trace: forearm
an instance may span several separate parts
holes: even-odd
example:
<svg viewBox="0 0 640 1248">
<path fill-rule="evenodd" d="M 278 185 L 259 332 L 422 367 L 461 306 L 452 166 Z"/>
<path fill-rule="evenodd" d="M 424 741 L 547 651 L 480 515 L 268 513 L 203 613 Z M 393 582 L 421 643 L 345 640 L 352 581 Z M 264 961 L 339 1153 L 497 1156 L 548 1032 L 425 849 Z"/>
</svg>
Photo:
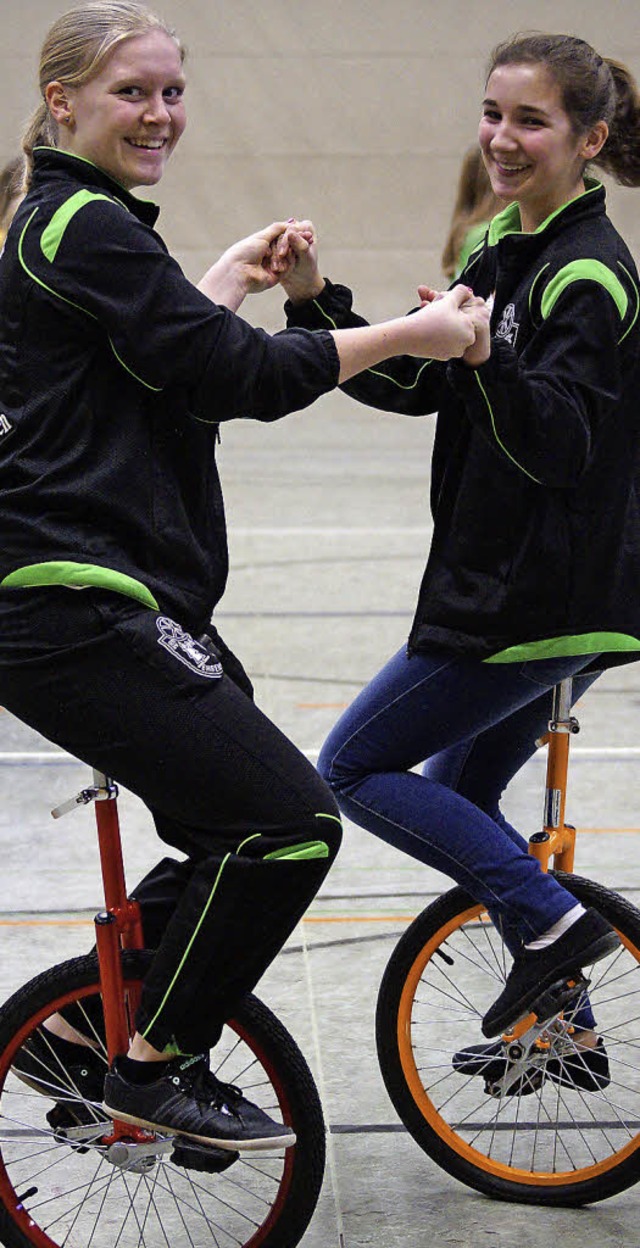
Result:
<svg viewBox="0 0 640 1248">
<path fill-rule="evenodd" d="M 407 318 L 399 318 L 379 324 L 330 331 L 336 344 L 340 361 L 339 385 L 357 374 L 383 361 L 402 354 L 411 353 L 406 330 Z"/>
<path fill-rule="evenodd" d="M 208 270 L 197 285 L 198 289 L 213 302 L 227 308 L 233 312 L 237 312 L 245 298 L 247 291 L 246 284 L 236 266 L 225 264 L 223 257 Z"/>
</svg>

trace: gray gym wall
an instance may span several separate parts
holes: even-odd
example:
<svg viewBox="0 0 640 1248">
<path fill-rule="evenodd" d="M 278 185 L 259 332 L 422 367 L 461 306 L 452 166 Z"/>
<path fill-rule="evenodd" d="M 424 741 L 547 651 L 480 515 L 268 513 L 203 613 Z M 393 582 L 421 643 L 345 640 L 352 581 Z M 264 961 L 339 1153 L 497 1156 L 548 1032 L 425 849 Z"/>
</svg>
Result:
<svg viewBox="0 0 640 1248">
<path fill-rule="evenodd" d="M 440 256 L 455 190 L 461 154 L 475 138 L 486 58 L 494 43 L 520 28 L 579 34 L 604 54 L 623 59 L 640 78 L 640 5 L 637 0 L 557 0 L 511 0 L 501 4 L 468 0 L 173 0 L 159 0 L 158 9 L 173 22 L 188 46 L 188 128 L 159 189 L 149 192 L 162 206 L 159 229 L 189 276 L 195 280 L 228 244 L 273 219 L 309 215 L 319 229 L 322 271 L 355 287 L 361 311 L 375 320 L 411 307 L 417 282 L 441 284 Z M 35 85 L 39 48 L 47 27 L 66 6 L 63 0 L 2 0 L 4 106 L 0 120 L 0 160 L 14 152 L 24 119 L 37 100 Z M 609 203 L 613 219 L 640 260 L 640 192 L 611 187 Z M 244 315 L 272 330 L 281 324 L 281 297 L 276 292 L 245 303 Z"/>
</svg>

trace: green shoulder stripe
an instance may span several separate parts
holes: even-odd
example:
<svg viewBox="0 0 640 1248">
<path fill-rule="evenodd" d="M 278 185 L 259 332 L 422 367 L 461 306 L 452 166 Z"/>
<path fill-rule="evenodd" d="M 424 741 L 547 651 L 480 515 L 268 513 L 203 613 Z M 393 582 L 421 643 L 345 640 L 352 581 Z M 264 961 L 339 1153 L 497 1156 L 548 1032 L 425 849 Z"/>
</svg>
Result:
<svg viewBox="0 0 640 1248">
<path fill-rule="evenodd" d="M 113 569 L 96 565 L 78 563 L 73 561 L 48 561 L 25 566 L 15 570 L 0 581 L 0 588 L 21 588 L 56 585 L 75 588 L 94 587 L 107 589 L 127 596 L 154 610 L 159 610 L 159 605 L 154 596 L 146 586 L 131 576 Z"/>
<path fill-rule="evenodd" d="M 115 201 L 106 195 L 89 191 L 85 188 L 75 193 L 58 208 L 43 231 L 40 242 L 41 249 L 46 259 L 53 263 L 67 226 L 76 213 L 89 203 L 96 201 L 105 201 L 113 204 Z"/>
<path fill-rule="evenodd" d="M 27 232 L 31 223 L 38 212 L 37 206 L 29 217 L 22 231 L 18 245 L 18 254 L 21 265 L 29 277 L 38 285 L 54 297 L 83 313 L 93 320 L 97 319 L 94 314 L 73 301 L 60 294 L 45 283 L 33 272 L 28 267 L 24 254 L 24 244 Z"/>
<path fill-rule="evenodd" d="M 85 191 L 80 191 L 64 204 L 57 212 L 43 231 L 41 238 L 41 248 L 48 261 L 53 262 L 65 228 L 74 213 L 87 202 L 86 195 L 91 199 L 105 199 L 109 202 L 116 202 L 109 197 Z M 36 206 L 24 226 L 18 245 L 18 253 L 20 264 L 30 279 L 52 296 L 87 316 L 94 321 L 98 319 L 95 314 L 63 295 L 41 279 L 27 265 L 24 245 L 27 232 L 39 210 Z M 163 389 L 145 381 L 126 364 L 118 353 L 110 335 L 108 341 L 115 356 L 122 368 L 147 389 L 155 393 L 160 393 Z M 83 203 L 78 203 L 75 209 L 68 211 L 69 205 L 83 197 Z M 56 229 L 51 229 L 59 217 Z"/>
<path fill-rule="evenodd" d="M 541 302 L 541 311 L 543 319 L 547 319 L 561 294 L 573 282 L 586 280 L 598 283 L 611 295 L 616 305 L 621 321 L 625 317 L 628 306 L 628 297 L 618 277 L 603 263 L 594 259 L 579 259 L 565 266 L 551 279 L 544 292 Z"/>
</svg>

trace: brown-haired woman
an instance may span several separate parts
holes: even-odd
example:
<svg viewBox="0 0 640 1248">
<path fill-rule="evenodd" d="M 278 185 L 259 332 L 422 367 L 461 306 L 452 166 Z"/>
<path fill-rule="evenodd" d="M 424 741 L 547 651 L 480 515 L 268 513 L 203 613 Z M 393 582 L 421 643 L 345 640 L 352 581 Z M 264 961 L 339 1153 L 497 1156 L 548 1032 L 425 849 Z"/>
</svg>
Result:
<svg viewBox="0 0 640 1248">
<path fill-rule="evenodd" d="M 489 909 L 515 959 L 505 988 L 482 1020 L 486 1037 L 497 1036 L 529 1010 L 552 981 L 603 955 L 616 941 L 601 915 L 583 908 L 527 854 L 527 843 L 505 819 L 499 806 L 505 786 L 531 755 L 551 715 L 551 686 L 571 675 L 577 697 L 603 667 L 640 657 L 640 541 L 639 478 L 640 292 L 634 259 L 606 215 L 605 190 L 590 171 L 599 166 L 625 185 L 640 185 L 640 98 L 626 67 L 602 58 L 583 40 L 559 35 L 518 35 L 499 46 L 490 58 L 478 139 L 494 195 L 509 203 L 492 221 L 482 246 L 474 251 L 460 279 L 493 304 L 491 326 L 457 362 L 390 360 L 345 385 L 351 396 L 378 408 L 415 415 L 438 412 L 431 485 L 434 531 L 409 640 L 345 712 L 322 749 L 318 765 L 349 819 L 454 878 Z M 351 309 L 351 292 L 321 279 L 311 244 L 282 283 L 290 291 L 289 323 L 304 326 L 363 324 Z M 571 1061 L 547 1069 L 547 1076 L 573 1089 L 604 1087 L 609 1078 L 607 1058 L 586 999 L 575 1011 Z M 507 1061 L 501 1039 L 457 1053 L 454 1063 L 460 1070 L 496 1079 Z"/>
</svg>

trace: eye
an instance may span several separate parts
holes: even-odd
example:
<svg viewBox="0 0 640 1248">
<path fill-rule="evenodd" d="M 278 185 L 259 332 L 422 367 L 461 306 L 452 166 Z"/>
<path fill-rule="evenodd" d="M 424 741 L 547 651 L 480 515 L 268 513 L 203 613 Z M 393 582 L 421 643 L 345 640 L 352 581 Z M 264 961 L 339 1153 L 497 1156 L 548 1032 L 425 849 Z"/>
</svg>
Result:
<svg viewBox="0 0 640 1248">
<path fill-rule="evenodd" d="M 132 85 L 129 85 L 118 88 L 117 94 L 129 98 L 139 98 L 143 93 L 142 88 Z"/>
<path fill-rule="evenodd" d="M 483 118 L 492 121 L 498 121 L 502 118 L 500 112 L 496 109 L 488 108 L 483 109 Z"/>
<path fill-rule="evenodd" d="M 163 92 L 163 98 L 171 102 L 177 102 L 184 96 L 184 86 L 173 86 L 165 89 Z"/>
<path fill-rule="evenodd" d="M 540 117 L 534 116 L 525 116 L 522 120 L 522 124 L 528 127 L 533 128 L 540 128 L 544 126 L 544 122 Z"/>
</svg>

